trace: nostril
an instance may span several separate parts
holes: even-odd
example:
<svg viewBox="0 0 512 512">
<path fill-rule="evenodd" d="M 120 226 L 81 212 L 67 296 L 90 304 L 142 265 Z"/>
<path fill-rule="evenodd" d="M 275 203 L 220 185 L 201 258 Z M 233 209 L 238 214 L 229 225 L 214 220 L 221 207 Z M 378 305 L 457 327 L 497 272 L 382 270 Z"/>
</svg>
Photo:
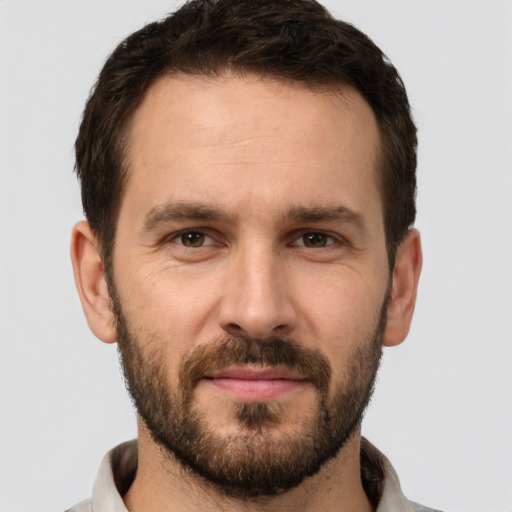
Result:
<svg viewBox="0 0 512 512">
<path fill-rule="evenodd" d="M 242 327 L 235 323 L 229 323 L 223 326 L 223 327 L 225 331 L 232 335 L 240 336 L 241 335 L 247 335 L 247 334 L 246 330 L 242 328 Z"/>
<path fill-rule="evenodd" d="M 271 294 L 249 288 L 240 286 L 238 291 L 228 294 L 221 300 L 217 314 L 218 326 L 226 333 L 232 336 L 247 336 L 257 339 L 262 339 L 271 336 L 279 336 L 288 335 L 295 329 L 297 318 L 296 311 L 291 302 L 280 289 Z"/>
<path fill-rule="evenodd" d="M 248 336 L 254 338 L 264 338 L 268 336 L 286 336 L 290 334 L 290 327 L 286 324 L 282 324 L 277 326 L 270 330 L 263 332 L 257 332 L 253 329 L 250 330 L 246 329 L 235 323 L 228 323 L 222 326 L 222 327 L 225 332 L 232 336 Z"/>
</svg>

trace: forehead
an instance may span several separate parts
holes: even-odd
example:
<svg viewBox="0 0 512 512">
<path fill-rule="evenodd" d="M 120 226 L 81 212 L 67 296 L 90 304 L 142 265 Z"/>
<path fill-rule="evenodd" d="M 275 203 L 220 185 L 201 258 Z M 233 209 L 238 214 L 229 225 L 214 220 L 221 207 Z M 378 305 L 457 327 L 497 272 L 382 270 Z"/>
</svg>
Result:
<svg viewBox="0 0 512 512">
<path fill-rule="evenodd" d="M 372 110 L 360 95 L 350 87 L 345 87 L 338 92 L 319 92 L 298 84 L 285 83 L 253 76 L 243 77 L 228 75 L 213 79 L 184 76 L 164 77 L 152 86 L 132 119 L 128 139 L 128 182 L 123 202 L 136 209 L 147 210 L 172 200 L 199 200 L 217 204 L 223 201 L 229 209 L 257 204 L 268 206 L 267 212 L 297 206 L 316 206 L 320 203 L 343 203 L 355 210 L 371 204 L 381 210 L 378 176 L 380 142 L 377 124 Z"/>
</svg>

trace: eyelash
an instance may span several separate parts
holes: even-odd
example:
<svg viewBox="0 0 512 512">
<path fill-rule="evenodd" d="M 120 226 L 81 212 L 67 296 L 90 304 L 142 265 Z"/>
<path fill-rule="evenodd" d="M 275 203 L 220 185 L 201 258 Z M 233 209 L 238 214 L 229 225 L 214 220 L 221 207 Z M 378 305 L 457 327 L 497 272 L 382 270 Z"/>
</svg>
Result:
<svg viewBox="0 0 512 512">
<path fill-rule="evenodd" d="M 324 248 L 345 243 L 345 240 L 341 236 L 332 234 L 321 230 L 302 230 L 304 231 L 294 233 L 292 243 L 288 244 L 291 246 L 301 247 L 313 249 Z M 199 228 L 197 229 L 187 229 L 173 234 L 166 239 L 173 243 L 174 243 L 181 247 L 188 249 L 195 249 L 211 246 L 215 241 L 215 237 L 209 234 L 207 230 Z M 183 236 L 197 234 L 210 239 L 211 241 L 205 244 L 204 242 L 197 246 L 187 245 L 183 242 Z M 317 247 L 308 246 L 305 241 L 305 237 L 314 235 L 326 238 L 326 243 Z"/>
<path fill-rule="evenodd" d="M 333 245 L 339 244 L 343 241 L 340 237 L 327 232 L 321 231 L 317 231 L 310 230 L 301 233 L 296 237 L 291 245 L 296 246 L 309 248 L 314 249 L 329 247 Z M 307 245 L 305 237 L 308 236 L 317 236 L 323 237 L 326 241 L 325 245 L 319 245 L 318 247 L 314 247 Z M 303 243 L 296 243 L 300 241 Z"/>
<path fill-rule="evenodd" d="M 187 230 L 184 230 L 174 234 L 169 237 L 170 241 L 182 247 L 191 249 L 195 248 L 206 247 L 202 244 L 196 247 L 192 246 L 188 246 L 183 243 L 183 237 L 187 235 L 198 234 L 205 238 L 209 238 L 213 243 L 214 238 L 208 234 L 205 230 L 201 229 L 191 229 Z M 208 243 L 207 246 L 211 245 L 211 243 Z"/>
</svg>

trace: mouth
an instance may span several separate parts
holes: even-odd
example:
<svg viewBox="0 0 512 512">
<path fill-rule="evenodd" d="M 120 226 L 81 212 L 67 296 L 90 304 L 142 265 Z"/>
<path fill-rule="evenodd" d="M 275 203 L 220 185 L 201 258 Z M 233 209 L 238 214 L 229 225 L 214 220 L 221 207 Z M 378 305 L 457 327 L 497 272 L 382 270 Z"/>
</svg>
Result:
<svg viewBox="0 0 512 512">
<path fill-rule="evenodd" d="M 302 376 L 290 370 L 273 367 L 249 366 L 235 367 L 223 369 L 205 377 L 203 380 L 220 392 L 225 393 L 241 401 L 256 402 L 272 401 L 282 397 L 307 385 L 308 380 Z"/>
</svg>

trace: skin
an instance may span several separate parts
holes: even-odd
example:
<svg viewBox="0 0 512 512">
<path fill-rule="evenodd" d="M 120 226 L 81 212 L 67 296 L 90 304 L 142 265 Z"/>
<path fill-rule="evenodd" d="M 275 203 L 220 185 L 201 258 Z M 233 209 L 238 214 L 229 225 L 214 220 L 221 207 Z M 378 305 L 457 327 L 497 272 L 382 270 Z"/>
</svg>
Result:
<svg viewBox="0 0 512 512">
<path fill-rule="evenodd" d="M 302 86 L 257 78 L 228 75 L 219 78 L 165 77 L 152 86 L 133 118 L 129 138 L 129 178 L 120 211 L 113 260 L 114 278 L 124 314 L 135 333 L 153 332 L 156 340 L 167 340 L 165 350 L 170 388 L 175 388 L 179 363 L 189 349 L 240 333 L 260 338 L 276 335 L 290 337 L 323 354 L 331 364 L 333 384 L 342 383 L 348 358 L 375 323 L 390 286 L 391 298 L 383 343 L 389 346 L 399 344 L 406 337 L 412 317 L 421 265 L 421 249 L 418 231 L 411 230 L 398 250 L 394 271 L 389 275 L 378 173 L 380 138 L 374 114 L 362 97 L 349 87 L 336 94 L 314 92 Z M 352 436 L 338 456 L 297 487 L 281 495 L 244 502 L 217 495 L 179 467 L 153 441 L 139 419 L 139 467 L 137 477 L 124 499 L 130 512 L 167 510 L 169 502 L 176 511 L 210 510 L 372 510 L 361 486 L 359 467 L 359 430 Z M 318 398 L 311 386 L 293 383 L 278 393 L 269 393 L 268 379 L 250 387 L 241 378 L 243 389 L 203 381 L 196 390 L 195 405 L 218 432 L 229 436 L 239 428 L 230 406 L 235 399 L 276 401 L 284 405 L 282 422 L 276 437 L 303 423 Z M 84 220 L 74 228 L 71 252 L 77 285 L 88 323 L 95 335 L 107 344 L 117 341 L 98 243 Z M 206 234 L 203 245 L 188 248 L 181 243 L 183 229 Z M 191 206 L 213 209 L 200 219 L 189 217 Z M 308 248 L 304 234 L 319 232 L 321 243 Z"/>
</svg>

